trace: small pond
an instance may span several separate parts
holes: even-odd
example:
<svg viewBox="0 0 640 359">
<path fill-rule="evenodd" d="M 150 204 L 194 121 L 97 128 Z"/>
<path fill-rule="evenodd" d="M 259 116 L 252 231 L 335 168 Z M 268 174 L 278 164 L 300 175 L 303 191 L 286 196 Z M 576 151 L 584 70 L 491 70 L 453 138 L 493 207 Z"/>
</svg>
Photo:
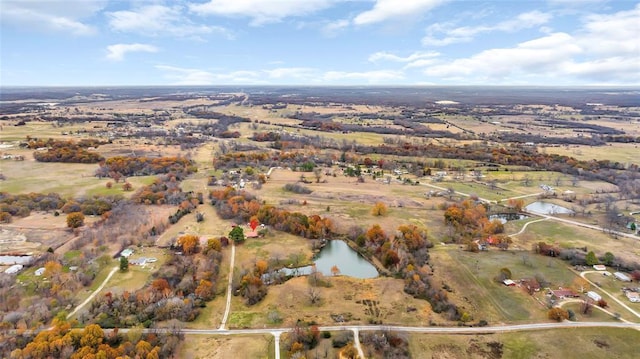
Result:
<svg viewBox="0 0 640 359">
<path fill-rule="evenodd" d="M 517 213 L 498 213 L 500 214 L 495 214 L 488 217 L 490 221 L 497 220 L 498 220 L 503 224 L 507 223 L 509 221 L 521 220 L 529 218 L 529 216 Z"/>
<path fill-rule="evenodd" d="M 551 215 L 560 214 L 571 214 L 574 212 L 570 209 L 551 203 L 543 202 L 537 201 L 539 202 L 534 202 L 526 206 L 525 209 L 530 212 L 542 214 L 547 214 Z"/>
<path fill-rule="evenodd" d="M 338 240 L 327 241 L 327 243 L 316 256 L 314 260 L 317 270 L 326 276 L 332 276 L 331 269 L 334 265 L 338 267 L 341 275 L 359 278 L 374 278 L 379 275 L 375 267 L 359 254 L 349 247 L 344 241 Z M 307 275 L 312 271 L 310 266 L 295 268 L 284 268 L 279 271 L 289 275 Z"/>
</svg>

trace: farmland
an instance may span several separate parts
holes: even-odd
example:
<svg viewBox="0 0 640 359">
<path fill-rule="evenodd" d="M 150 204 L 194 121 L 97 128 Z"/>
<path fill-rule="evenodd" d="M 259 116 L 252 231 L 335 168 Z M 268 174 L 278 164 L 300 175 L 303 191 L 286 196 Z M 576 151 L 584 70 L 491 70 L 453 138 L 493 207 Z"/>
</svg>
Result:
<svg viewBox="0 0 640 359">
<path fill-rule="evenodd" d="M 566 119 L 564 113 L 582 111 L 577 99 L 564 98 L 565 106 L 530 107 L 512 104 L 507 111 L 471 101 L 462 106 L 419 101 L 399 94 L 384 104 L 357 92 L 341 97 L 319 90 L 284 103 L 281 96 L 257 91 L 212 92 L 206 97 L 177 100 L 170 94 L 142 94 L 128 98 L 76 98 L 52 107 L 34 104 L 1 116 L 2 159 L 0 163 L 3 221 L 2 254 L 34 256 L 34 262 L 16 277 L 5 277 L 9 287 L 24 291 L 24 300 L 11 300 L 7 290 L 2 315 L 12 312 L 6 328 L 42 329 L 97 290 L 125 248 L 134 251 L 129 261 L 153 257 L 155 262 L 118 271 L 77 317 L 77 326 L 112 323 L 98 313 L 121 303 L 155 301 L 167 307 L 136 325 L 199 329 L 263 329 L 260 335 L 186 336 L 176 353 L 185 357 L 224 358 L 242 348 L 252 357 L 272 358 L 276 343 L 268 330 L 298 328 L 280 339 L 282 357 L 292 354 L 292 335 L 311 332 L 316 325 L 392 325 L 422 327 L 491 326 L 549 322 L 548 311 L 555 305 L 579 313 L 583 292 L 575 302 L 556 303 L 549 294 L 550 289 L 575 288 L 589 252 L 610 267 L 630 273 L 640 270 L 640 237 L 630 224 L 638 221 L 640 187 L 635 143 L 584 144 L 573 126 L 593 130 L 592 141 L 607 142 L 610 127 L 623 130 L 631 139 L 638 136 L 636 128 L 613 118 L 580 117 L 584 123 Z M 566 354 L 563 344 L 574 330 L 552 330 L 467 336 L 402 334 L 398 340 L 416 357 L 533 357 L 535 353 Z M 340 273 L 353 264 L 336 261 L 331 273 L 278 277 L 279 270 L 312 265 L 324 253 L 326 240 L 343 241 L 381 275 L 361 279 Z M 95 138 L 100 142 L 88 149 L 106 160 L 94 163 L 44 162 L 35 159 L 33 141 L 50 139 L 55 147 Z M 624 342 L 638 337 L 634 329 L 580 329 L 584 351 L 631 358 L 632 348 Z M 616 318 L 602 311 L 576 315 L 575 321 L 640 322 L 632 312 L 610 299 L 607 308 Z M 355 345 L 352 338 L 336 346 L 326 338 L 305 346 L 306 355 L 324 352 L 334 355 Z M 571 209 L 573 214 L 523 213 L 526 204 L 543 202 Z M 620 281 L 585 275 L 624 302 Z M 490 214 L 519 214 L 527 217 L 498 225 L 488 220 Z M 376 338 L 364 335 L 359 349 L 381 358 L 370 345 Z M 82 224 L 73 229 L 67 218 L 72 213 L 85 212 Z M 628 106 L 613 106 L 617 114 L 637 122 Z M 505 287 L 500 276 L 508 272 L 517 285 Z M 546 125 L 567 121 L 555 134 L 545 130 Z M 236 227 L 253 236 L 239 240 L 232 235 Z M 542 287 L 528 293 L 526 280 L 534 280 Z M 491 237 L 502 238 L 504 247 L 487 242 Z M 121 157 L 136 159 L 135 165 L 113 160 Z M 127 314 L 127 323 L 134 323 L 140 315 Z M 39 267 L 47 268 L 44 277 L 34 274 Z M 531 115 L 542 110 L 549 118 Z M 639 304 L 626 302 L 638 312 Z"/>
</svg>

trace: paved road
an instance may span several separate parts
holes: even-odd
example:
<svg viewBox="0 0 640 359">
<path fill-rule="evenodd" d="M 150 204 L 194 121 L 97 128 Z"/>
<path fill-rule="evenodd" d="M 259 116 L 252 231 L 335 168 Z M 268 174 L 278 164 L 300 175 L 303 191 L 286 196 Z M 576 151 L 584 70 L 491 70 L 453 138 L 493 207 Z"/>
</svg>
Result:
<svg viewBox="0 0 640 359">
<path fill-rule="evenodd" d="M 494 333 L 539 330 L 574 328 L 591 328 L 595 327 L 624 328 L 640 330 L 640 323 L 610 322 L 574 322 L 567 321 L 563 322 L 554 322 L 478 327 L 461 327 L 457 326 L 445 327 L 434 326 L 420 327 L 385 325 L 354 325 L 320 326 L 317 328 L 321 331 L 389 331 L 413 333 L 434 334 L 490 334 Z M 291 328 L 262 328 L 258 329 L 234 329 L 230 330 L 220 329 L 182 329 L 181 332 L 188 335 L 262 335 L 267 334 L 276 335 L 277 332 L 281 334 L 291 330 Z M 170 328 L 143 329 L 143 332 L 172 332 Z M 127 333 L 128 329 L 124 328 L 118 331 Z"/>
<path fill-rule="evenodd" d="M 597 285 L 586 277 L 585 275 L 591 273 L 603 273 L 599 271 L 585 271 L 580 273 L 580 276 L 587 281 L 595 288 L 596 288 L 604 293 L 619 304 L 637 317 L 640 318 L 640 313 L 636 312 L 635 310 L 631 308 L 625 303 L 620 300 L 604 289 Z"/>
<path fill-rule="evenodd" d="M 226 299 L 226 307 L 224 315 L 221 324 L 219 328 L 220 330 L 224 330 L 229 315 L 231 303 L 232 289 L 232 284 L 234 268 L 235 256 L 235 244 L 232 243 L 229 274 L 228 279 L 228 283 Z"/>
<path fill-rule="evenodd" d="M 534 212 L 528 212 L 531 214 L 540 216 L 548 219 L 557 221 L 577 226 L 586 228 L 600 231 L 605 233 L 605 229 L 599 226 L 593 225 L 567 219 L 557 217 L 550 215 Z M 621 236 L 626 237 L 638 240 L 640 237 L 629 233 L 620 232 L 618 231 L 609 230 L 606 232 Z"/>
<path fill-rule="evenodd" d="M 67 315 L 67 319 L 69 319 L 74 316 L 77 312 L 92 300 L 93 300 L 96 295 L 104 288 L 107 283 L 116 272 L 119 268 L 118 267 L 114 267 L 110 272 L 108 275 L 98 288 L 87 298 L 81 303 L 71 312 Z"/>
</svg>

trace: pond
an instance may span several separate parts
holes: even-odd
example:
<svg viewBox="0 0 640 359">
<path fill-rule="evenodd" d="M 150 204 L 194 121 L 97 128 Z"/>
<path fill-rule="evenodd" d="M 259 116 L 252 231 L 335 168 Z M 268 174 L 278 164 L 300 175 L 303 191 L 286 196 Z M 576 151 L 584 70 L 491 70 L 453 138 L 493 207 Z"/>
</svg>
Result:
<svg viewBox="0 0 640 359">
<path fill-rule="evenodd" d="M 525 205 L 525 210 L 534 213 L 554 215 L 557 214 L 571 214 L 574 212 L 570 209 L 551 203 L 543 202 L 537 201 L 539 202 L 534 202 L 526 206 Z"/>
<path fill-rule="evenodd" d="M 341 275 L 359 278 L 374 278 L 379 275 L 375 267 L 359 254 L 348 246 L 344 241 L 338 240 L 327 241 L 327 243 L 316 256 L 314 260 L 317 270 L 326 276 L 332 276 L 331 269 L 334 265 L 338 267 Z M 279 272 L 289 275 L 307 275 L 312 271 L 310 266 L 295 268 L 282 268 Z"/>
<path fill-rule="evenodd" d="M 529 218 L 529 216 L 517 213 L 499 213 L 497 214 L 491 215 L 488 217 L 490 221 L 497 220 L 498 220 L 503 224 L 507 223 L 509 221 L 521 220 Z"/>
</svg>

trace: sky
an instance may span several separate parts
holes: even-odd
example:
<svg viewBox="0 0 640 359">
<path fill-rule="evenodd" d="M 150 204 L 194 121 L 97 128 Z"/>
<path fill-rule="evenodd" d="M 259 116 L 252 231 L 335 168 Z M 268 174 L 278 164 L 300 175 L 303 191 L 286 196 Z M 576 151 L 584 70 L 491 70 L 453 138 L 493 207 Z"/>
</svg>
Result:
<svg viewBox="0 0 640 359">
<path fill-rule="evenodd" d="M 622 0 L 292 0 L 0 0 L 0 86 L 262 85 L 360 86 L 411 85 L 617 86 L 640 86 L 640 1 Z"/>
</svg>

